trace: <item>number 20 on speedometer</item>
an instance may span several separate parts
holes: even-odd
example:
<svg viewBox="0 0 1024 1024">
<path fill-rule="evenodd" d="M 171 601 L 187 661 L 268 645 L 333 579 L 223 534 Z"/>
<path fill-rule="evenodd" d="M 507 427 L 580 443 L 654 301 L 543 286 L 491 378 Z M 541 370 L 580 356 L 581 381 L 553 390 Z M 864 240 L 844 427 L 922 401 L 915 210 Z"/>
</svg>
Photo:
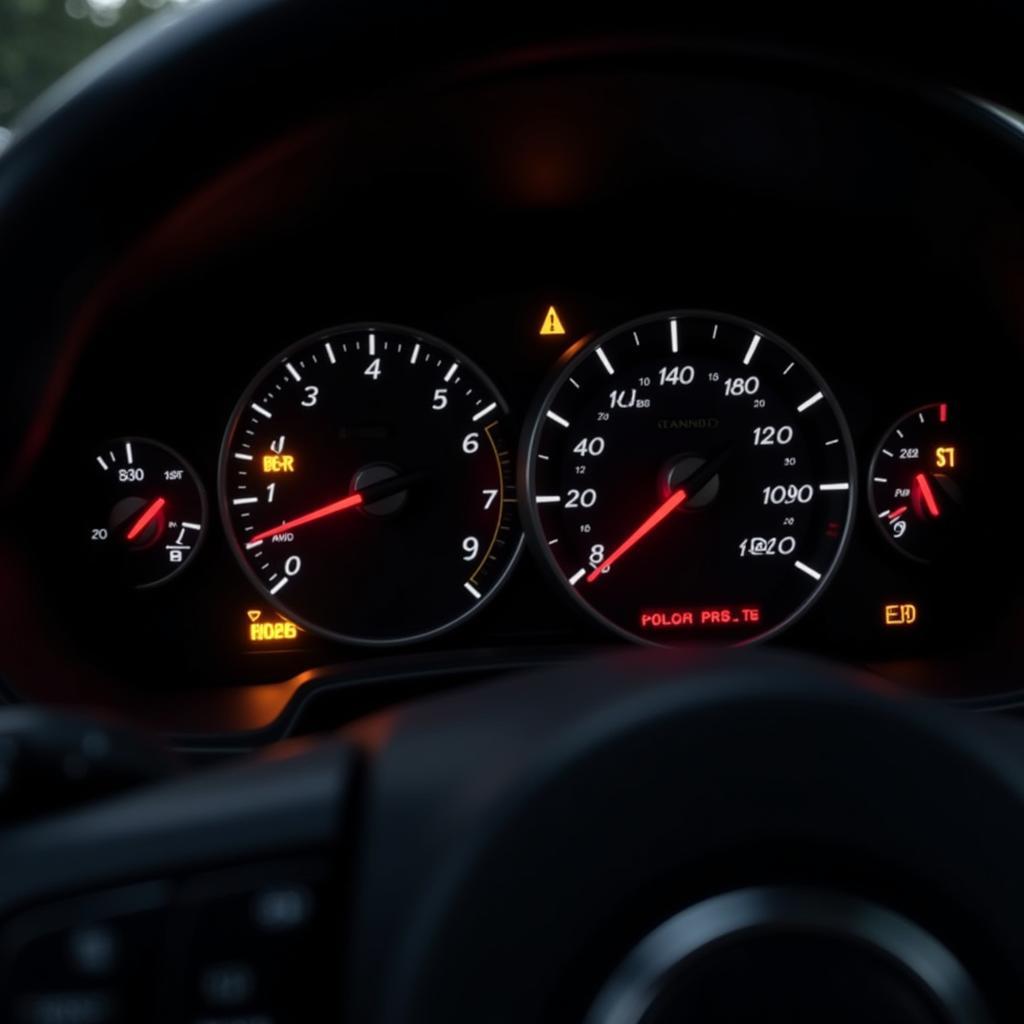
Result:
<svg viewBox="0 0 1024 1024">
<path fill-rule="evenodd" d="M 543 401 L 527 438 L 523 485 L 535 543 L 566 591 L 593 616 L 619 633 L 655 643 L 715 642 L 746 643 L 778 633 L 810 607 L 834 573 L 847 542 L 855 494 L 854 458 L 849 433 L 836 401 L 815 369 L 788 344 L 761 327 L 718 313 L 675 312 L 644 318 L 614 330 L 570 354 Z"/>
</svg>

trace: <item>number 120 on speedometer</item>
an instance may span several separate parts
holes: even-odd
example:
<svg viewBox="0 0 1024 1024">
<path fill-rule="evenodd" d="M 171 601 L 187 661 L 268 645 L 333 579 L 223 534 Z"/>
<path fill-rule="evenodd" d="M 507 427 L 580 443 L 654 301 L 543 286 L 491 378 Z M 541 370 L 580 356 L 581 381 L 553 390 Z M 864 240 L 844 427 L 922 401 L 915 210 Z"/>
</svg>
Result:
<svg viewBox="0 0 1024 1024">
<path fill-rule="evenodd" d="M 719 313 L 673 312 L 631 322 L 570 353 L 542 403 L 527 440 L 523 485 L 534 539 L 544 559 L 569 594 L 593 616 L 619 633 L 656 643 L 714 642 L 738 644 L 765 638 L 787 627 L 809 608 L 832 577 L 847 543 L 855 495 L 854 457 L 849 432 L 835 399 L 815 369 L 792 347 L 763 328 Z"/>
</svg>

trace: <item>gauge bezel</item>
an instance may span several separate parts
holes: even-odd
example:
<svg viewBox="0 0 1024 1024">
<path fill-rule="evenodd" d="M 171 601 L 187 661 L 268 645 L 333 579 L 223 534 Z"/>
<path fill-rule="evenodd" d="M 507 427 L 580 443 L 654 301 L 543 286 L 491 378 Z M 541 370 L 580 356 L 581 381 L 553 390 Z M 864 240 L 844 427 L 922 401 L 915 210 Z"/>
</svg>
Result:
<svg viewBox="0 0 1024 1024">
<path fill-rule="evenodd" d="M 859 473 L 855 449 L 846 416 L 834 393 L 817 368 L 802 352 L 772 330 L 744 317 L 701 308 L 664 310 L 632 319 L 601 332 L 585 335 L 567 348 L 556 362 L 543 386 L 538 400 L 528 415 L 520 443 L 518 490 L 527 541 L 532 552 L 572 606 L 583 611 L 590 620 L 635 644 L 659 648 L 677 648 L 686 644 L 660 642 L 631 631 L 610 619 L 584 599 L 576 588 L 571 586 L 547 544 L 536 500 L 536 454 L 546 415 L 574 371 L 596 348 L 625 333 L 649 324 L 674 319 L 703 319 L 725 323 L 759 334 L 787 353 L 808 372 L 833 410 L 848 463 L 850 484 L 848 510 L 832 562 L 809 596 L 788 616 L 770 629 L 751 637 L 725 645 L 689 640 L 689 645 L 742 647 L 767 641 L 786 631 L 806 614 L 824 594 L 843 562 L 853 534 L 857 514 Z"/>
<path fill-rule="evenodd" d="M 881 525 L 878 519 L 878 508 L 875 495 L 874 478 L 878 460 L 887 441 L 904 422 L 923 412 L 936 408 L 943 404 L 941 401 L 933 401 L 914 407 L 891 422 L 882 433 L 873 451 L 867 470 L 865 482 L 869 510 L 877 531 L 884 539 L 887 545 L 894 549 L 904 558 L 920 566 L 931 566 L 937 560 L 915 555 L 897 542 Z M 951 403 L 945 403 L 951 407 Z"/>
<path fill-rule="evenodd" d="M 162 450 L 179 463 L 198 492 L 201 511 L 201 527 L 198 538 L 188 557 L 178 566 L 159 578 L 150 582 L 138 584 L 129 584 L 126 589 L 134 591 L 146 591 L 158 588 L 177 578 L 194 560 L 203 546 L 210 526 L 209 519 L 209 506 L 205 487 L 201 478 L 192 464 L 176 449 L 151 437 L 140 435 L 120 435 L 116 437 L 93 442 L 85 448 L 94 456 L 107 445 L 118 445 L 126 443 L 148 445 Z"/>
<path fill-rule="evenodd" d="M 217 490 L 221 521 L 231 551 L 246 577 L 263 600 L 304 629 L 334 642 L 360 647 L 381 649 L 405 647 L 429 641 L 455 630 L 482 611 L 501 591 L 519 560 L 523 548 L 524 534 L 513 510 L 509 520 L 520 528 L 506 564 L 489 590 L 457 617 L 432 629 L 412 635 L 377 639 L 342 633 L 319 624 L 294 611 L 269 590 L 250 564 L 239 542 L 230 514 L 226 484 L 231 440 L 243 413 L 270 375 L 293 355 L 343 334 L 372 331 L 399 332 L 444 352 L 456 359 L 486 387 L 506 420 L 511 420 L 511 411 L 508 403 L 489 375 L 460 349 L 428 332 L 405 325 L 379 320 L 363 320 L 343 323 L 314 332 L 299 339 L 269 358 L 253 376 L 232 410 L 221 441 L 217 464 Z M 508 435 L 510 445 L 515 442 L 516 431 L 510 428 Z"/>
</svg>

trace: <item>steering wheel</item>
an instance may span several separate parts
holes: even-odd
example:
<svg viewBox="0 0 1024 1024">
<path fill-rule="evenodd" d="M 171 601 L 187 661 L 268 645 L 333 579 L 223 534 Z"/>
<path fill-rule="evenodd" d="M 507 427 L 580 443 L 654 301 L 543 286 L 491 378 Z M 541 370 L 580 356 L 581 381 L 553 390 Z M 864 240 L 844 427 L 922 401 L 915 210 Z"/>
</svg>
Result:
<svg viewBox="0 0 1024 1024">
<path fill-rule="evenodd" d="M 0 838 L 4 1021 L 72 1022 L 209 1020 L 233 1024 L 324 1019 L 332 1006 L 349 1022 L 662 1024 L 671 1021 L 979 1022 L 1009 1020 L 1024 1007 L 1024 738 L 1017 726 L 900 698 L 875 679 L 802 658 L 749 651 L 609 657 L 417 702 L 366 719 L 333 738 L 298 742 L 239 766 L 190 774 L 10 827 Z M 31 340 L 0 384 L 5 486 L 14 488 L 40 448 L 81 344 L 62 328 L 109 258 L 193 187 L 284 128 L 301 108 L 309 118 L 370 88 L 410 89 L 439 75 L 496 66 L 728 49 L 812 64 L 867 67 L 879 79 L 937 80 L 1012 103 L 1024 99 L 1014 45 L 1021 14 L 993 3 L 971 17 L 928 11 L 931 46 L 921 46 L 918 7 L 886 12 L 884 33 L 866 10 L 841 31 L 791 9 L 726 29 L 734 10 L 701 16 L 632 5 L 627 25 L 580 5 L 522 10 L 516 25 L 497 33 L 492 12 L 460 6 L 339 6 L 324 0 L 224 0 L 178 23 L 149 30 L 73 78 L 35 112 L 0 164 L 0 264 L 8 336 Z M 86 731 L 69 773 L 109 763 L 114 739 L 100 725 Z M 59 303 L 47 297 L 55 278 L 65 282 Z M 122 186 L 145 171 L 146 191 Z M 21 732 L 8 732 L 14 765 Z"/>
</svg>

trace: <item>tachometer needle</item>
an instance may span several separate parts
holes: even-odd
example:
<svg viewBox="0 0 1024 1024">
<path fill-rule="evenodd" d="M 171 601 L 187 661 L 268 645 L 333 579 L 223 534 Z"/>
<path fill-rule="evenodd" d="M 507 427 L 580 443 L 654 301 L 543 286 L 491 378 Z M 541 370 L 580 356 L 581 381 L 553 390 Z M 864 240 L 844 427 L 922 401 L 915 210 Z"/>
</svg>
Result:
<svg viewBox="0 0 1024 1024">
<path fill-rule="evenodd" d="M 940 508 L 937 502 L 928 480 L 925 474 L 920 473 L 915 476 L 915 482 L 920 490 L 928 511 L 934 518 L 940 516 Z"/>
<path fill-rule="evenodd" d="M 164 507 L 166 503 L 165 498 L 159 497 L 150 504 L 127 533 L 126 538 L 129 541 L 134 541 L 145 529 L 160 512 Z"/>
<path fill-rule="evenodd" d="M 252 546 L 268 538 L 348 509 L 360 506 L 372 506 L 375 502 L 406 490 L 426 479 L 425 474 L 419 471 L 415 471 L 386 478 L 365 486 L 362 490 L 351 493 L 344 498 L 268 529 L 248 539 L 247 546 Z"/>
<path fill-rule="evenodd" d="M 340 512 L 364 504 L 364 495 L 360 492 L 356 492 L 344 498 L 306 514 L 290 520 L 264 531 L 249 539 L 248 543 L 252 544 L 281 533 Z"/>
<path fill-rule="evenodd" d="M 593 583 L 602 575 L 603 571 L 612 565 L 649 533 L 673 511 L 685 502 L 688 494 L 685 490 L 680 489 L 676 491 L 655 510 L 627 539 L 599 564 L 593 570 L 587 577 L 587 583 Z"/>
</svg>

